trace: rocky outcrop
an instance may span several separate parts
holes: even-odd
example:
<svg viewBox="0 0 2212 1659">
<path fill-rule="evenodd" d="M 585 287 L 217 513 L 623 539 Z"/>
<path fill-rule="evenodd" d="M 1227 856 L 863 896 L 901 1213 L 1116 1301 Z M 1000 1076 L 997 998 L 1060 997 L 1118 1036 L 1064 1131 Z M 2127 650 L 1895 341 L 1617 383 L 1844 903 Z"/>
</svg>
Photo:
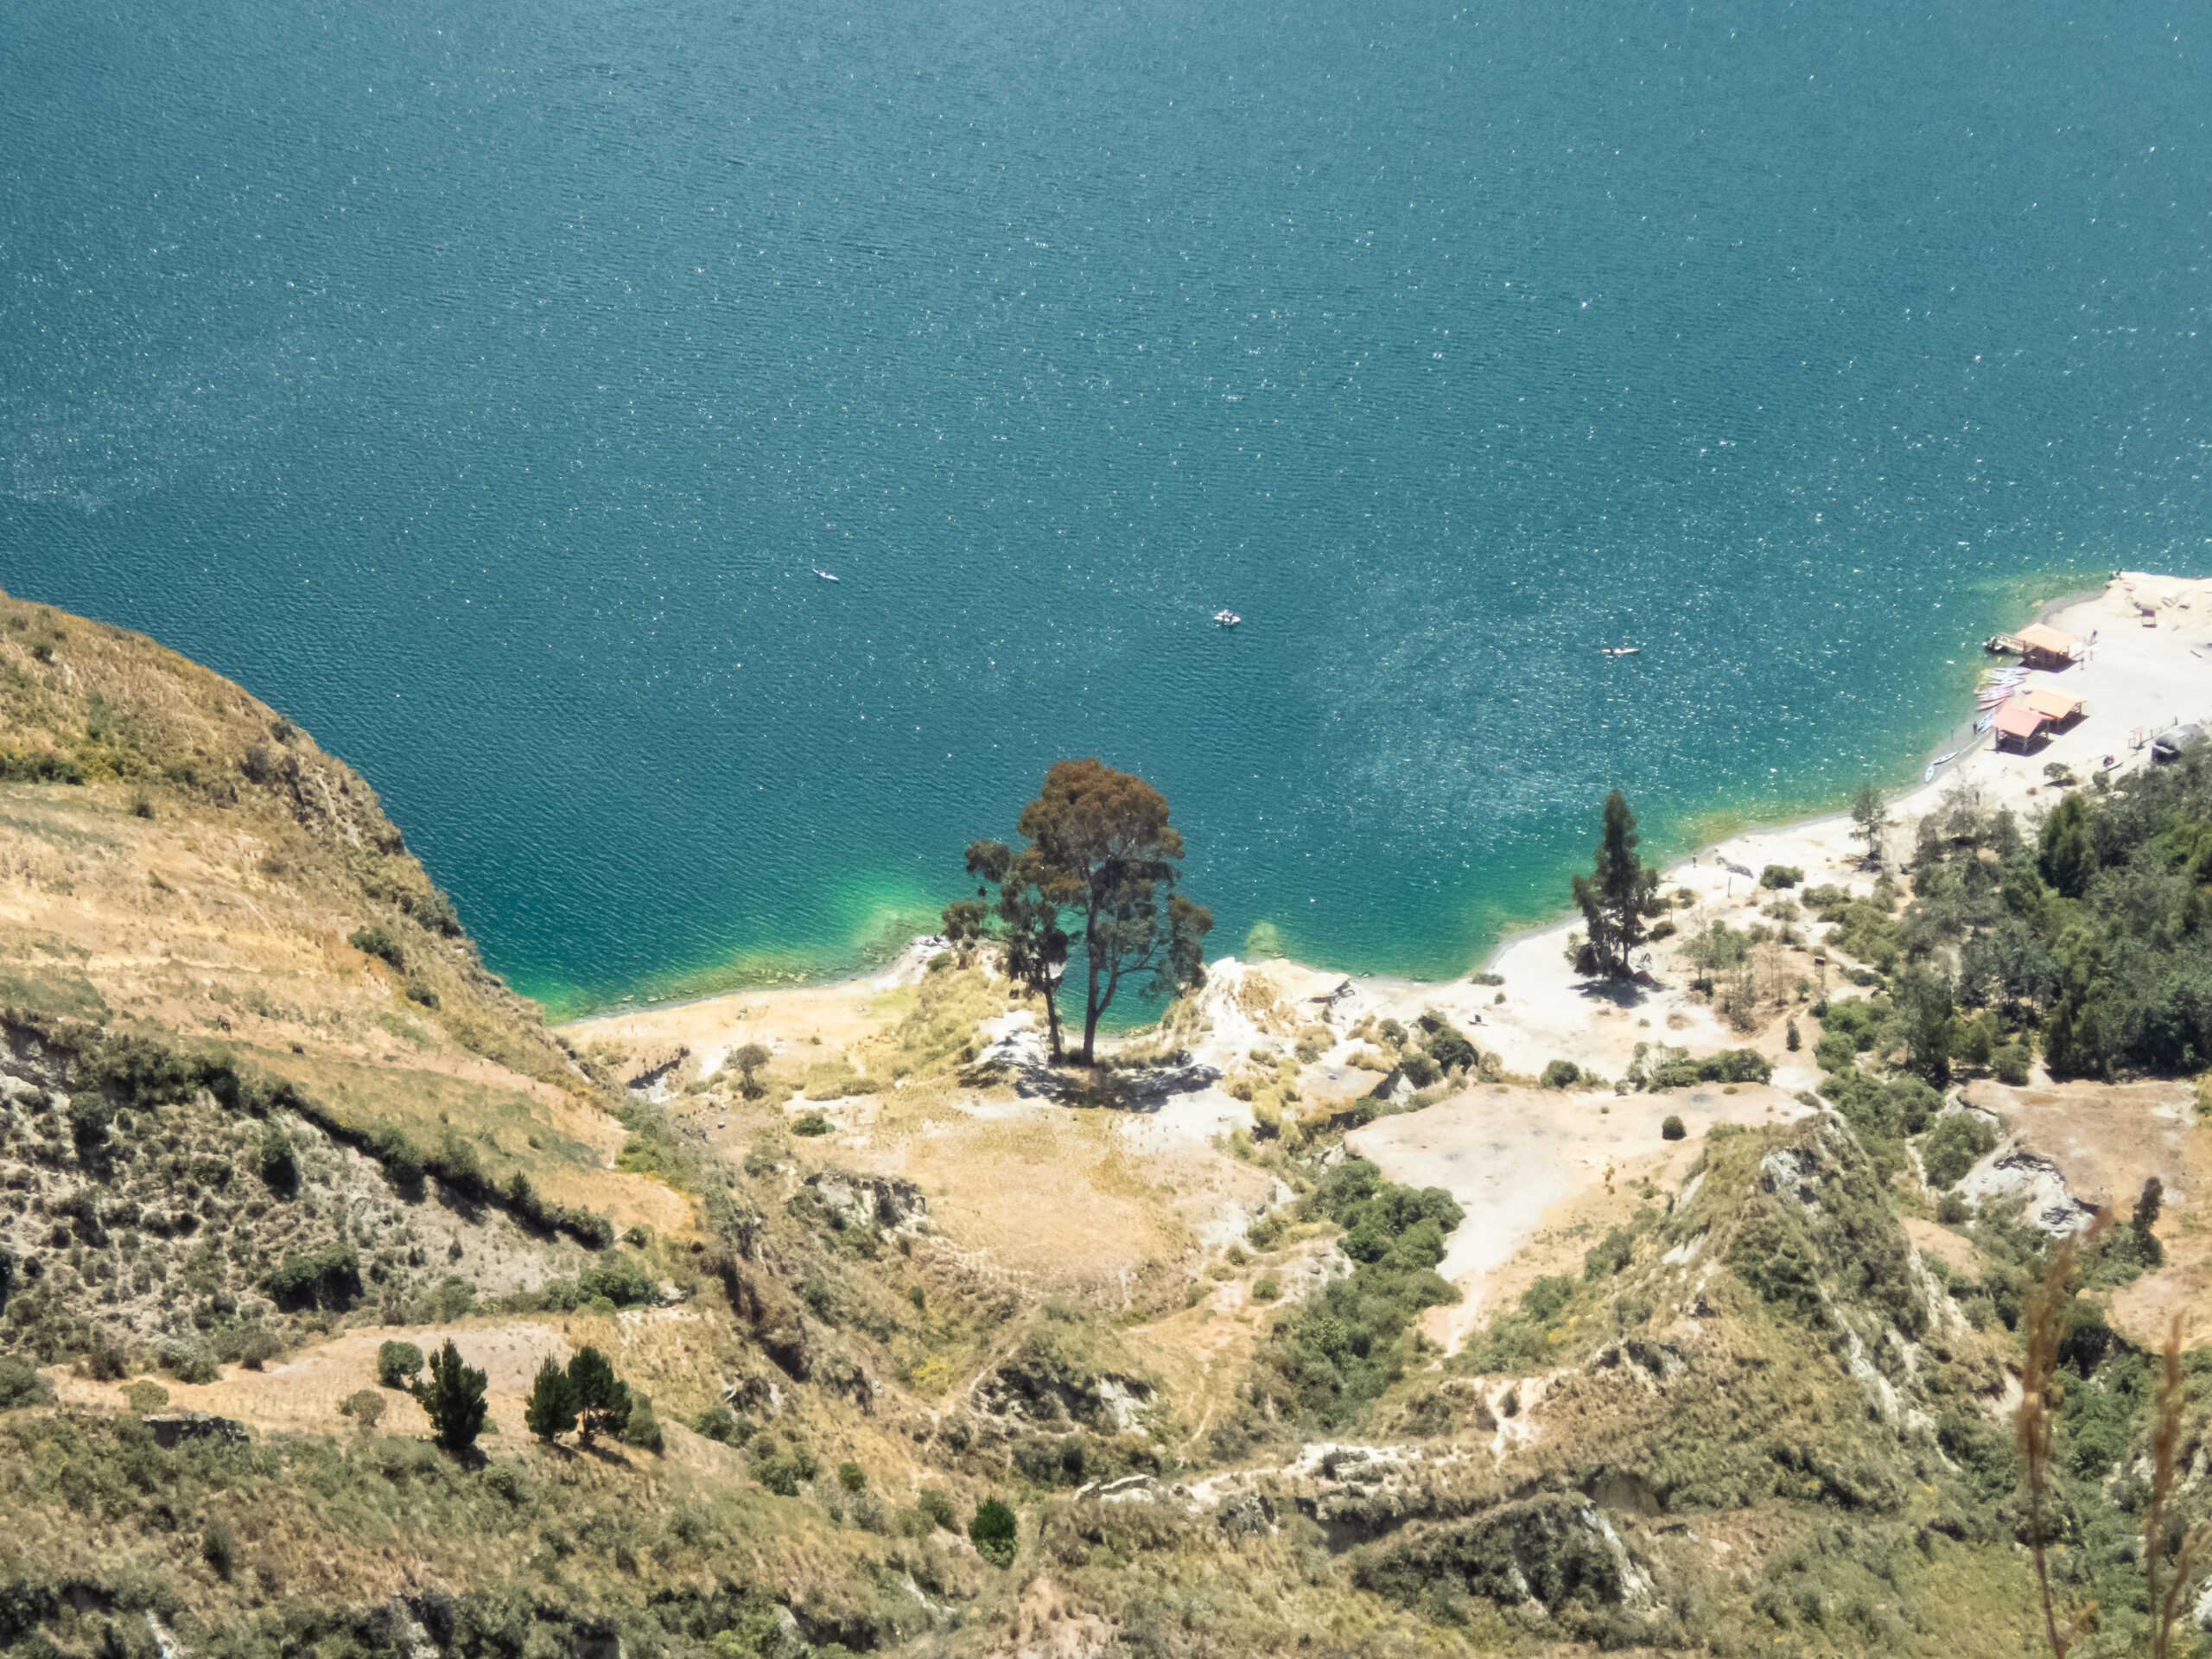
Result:
<svg viewBox="0 0 2212 1659">
<path fill-rule="evenodd" d="M 804 1185 L 839 1230 L 874 1229 L 885 1231 L 917 1233 L 929 1231 L 926 1201 L 917 1184 L 897 1177 L 858 1174 L 836 1170 L 824 1170 L 806 1177 Z"/>
<path fill-rule="evenodd" d="M 1362 1586 L 1407 1606 L 1420 1605 L 1440 1584 L 1500 1605 L 1550 1616 L 1572 1600 L 1587 1606 L 1647 1611 L 1654 1605 L 1650 1577 L 1633 1559 L 1608 1516 L 1596 1504 L 1577 1495 L 1545 1494 L 1458 1520 L 1407 1529 L 1361 1564 L 1357 1575 Z"/>
<path fill-rule="evenodd" d="M 795 1298 L 762 1268 L 733 1255 L 723 1255 L 715 1262 L 732 1308 L 747 1324 L 763 1352 L 793 1381 L 805 1381 L 810 1376 L 812 1358 L 804 1321 Z"/>
<path fill-rule="evenodd" d="M 246 1427 L 237 1421 L 199 1410 L 178 1414 L 164 1414 L 147 1416 L 142 1420 L 160 1446 L 168 1450 L 187 1442 L 243 1443 L 248 1439 Z"/>
<path fill-rule="evenodd" d="M 2020 1201 L 2025 1218 L 2052 1236 L 2063 1236 L 2089 1224 L 2096 1208 L 2073 1194 L 2055 1160 L 2032 1150 L 2017 1135 L 2000 1146 L 1957 1182 L 1956 1193 L 1974 1205 Z"/>
</svg>

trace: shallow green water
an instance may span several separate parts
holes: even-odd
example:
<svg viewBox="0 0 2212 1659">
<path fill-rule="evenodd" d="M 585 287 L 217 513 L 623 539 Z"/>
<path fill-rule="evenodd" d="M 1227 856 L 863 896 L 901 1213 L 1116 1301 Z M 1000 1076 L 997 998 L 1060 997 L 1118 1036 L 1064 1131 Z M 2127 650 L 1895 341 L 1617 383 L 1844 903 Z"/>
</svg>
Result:
<svg viewBox="0 0 2212 1659">
<path fill-rule="evenodd" d="M 503 972 L 559 1008 L 842 966 L 957 892 L 963 843 L 1003 832 L 1052 758 L 1096 753 L 1168 791 L 1224 951 L 1265 922 L 1293 952 L 1348 967 L 1436 976 L 1465 969 L 1506 925 L 1554 909 L 1612 784 L 1627 787 L 1656 849 L 1680 850 L 1717 816 L 1766 819 L 1833 804 L 1866 772 L 1901 782 L 1961 714 L 1978 638 L 2113 566 L 2211 569 L 2203 46 L 2140 3 L 2071 21 L 1988 4 L 1575 9 L 1179 5 L 591 8 L 233 5 L 210 16 L 25 3 L 0 28 L 0 583 L 144 629 L 247 683 L 364 769 Z"/>
</svg>

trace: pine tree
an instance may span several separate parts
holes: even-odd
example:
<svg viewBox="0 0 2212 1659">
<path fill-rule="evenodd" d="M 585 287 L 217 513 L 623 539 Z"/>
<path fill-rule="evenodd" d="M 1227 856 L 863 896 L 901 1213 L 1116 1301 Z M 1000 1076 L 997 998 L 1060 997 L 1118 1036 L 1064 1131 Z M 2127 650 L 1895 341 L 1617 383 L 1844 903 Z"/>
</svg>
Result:
<svg viewBox="0 0 2212 1659">
<path fill-rule="evenodd" d="M 576 1414 L 580 1441 L 588 1446 L 601 1431 L 619 1436 L 627 1421 L 630 1407 L 629 1390 L 617 1377 L 608 1359 L 594 1347 L 586 1345 L 572 1358 L 566 1375 Z"/>
<path fill-rule="evenodd" d="M 565 1370 L 557 1361 L 549 1357 L 541 1364 L 525 1408 L 525 1422 L 531 1432 L 541 1440 L 550 1444 L 559 1435 L 576 1427 L 577 1408 L 573 1390 Z"/>
<path fill-rule="evenodd" d="M 1643 867 L 1635 850 L 1639 842 L 1634 817 L 1620 790 L 1611 791 L 1605 803 L 1603 838 L 1596 854 L 1592 875 L 1573 877 L 1573 895 L 1583 913 L 1589 935 L 1582 964 L 1586 971 L 1618 979 L 1630 976 L 1632 953 L 1645 939 L 1643 912 L 1656 890 L 1658 872 Z"/>
<path fill-rule="evenodd" d="M 2044 824 L 2039 861 L 2044 878 L 2064 897 L 2081 899 L 2097 866 L 2091 806 L 2082 794 L 2066 795 Z"/>
<path fill-rule="evenodd" d="M 454 1342 L 448 1338 L 442 1351 L 429 1358 L 429 1380 L 413 1383 L 410 1391 L 431 1419 L 435 1443 L 451 1453 L 468 1451 L 482 1430 L 489 1413 L 485 1398 L 487 1379 L 486 1372 L 465 1366 Z"/>
</svg>

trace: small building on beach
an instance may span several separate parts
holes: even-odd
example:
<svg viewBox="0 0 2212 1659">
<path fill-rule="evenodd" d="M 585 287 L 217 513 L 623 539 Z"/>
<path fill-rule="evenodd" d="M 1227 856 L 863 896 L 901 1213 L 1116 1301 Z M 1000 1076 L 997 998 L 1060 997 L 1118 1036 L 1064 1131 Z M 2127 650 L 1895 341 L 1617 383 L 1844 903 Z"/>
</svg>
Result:
<svg viewBox="0 0 2212 1659">
<path fill-rule="evenodd" d="M 2020 630 L 2017 636 L 2024 664 L 2031 667 L 2055 670 L 2070 666 L 2078 658 L 2082 644 L 2077 639 L 2039 622 Z"/>
<path fill-rule="evenodd" d="M 2000 750 L 2009 747 L 2024 753 L 2030 748 L 2047 721 L 2047 716 L 2028 705 L 2024 700 L 2017 700 L 2007 703 L 1999 709 L 1993 725 L 1996 746 Z"/>
<path fill-rule="evenodd" d="M 2050 687 L 2039 687 L 2027 692 L 2020 701 L 2055 726 L 2063 726 L 2081 717 L 2085 711 L 2085 700 Z"/>
</svg>

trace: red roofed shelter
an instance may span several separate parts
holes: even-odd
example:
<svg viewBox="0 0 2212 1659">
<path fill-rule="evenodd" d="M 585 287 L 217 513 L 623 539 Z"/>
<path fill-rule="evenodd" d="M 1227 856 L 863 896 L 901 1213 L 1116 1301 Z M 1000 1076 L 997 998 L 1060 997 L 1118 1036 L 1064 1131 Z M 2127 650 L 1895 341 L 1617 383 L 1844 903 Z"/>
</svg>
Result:
<svg viewBox="0 0 2212 1659">
<path fill-rule="evenodd" d="M 2009 741 L 2024 753 L 2046 721 L 2046 716 L 2022 702 L 2016 701 L 2006 703 L 1999 709 L 1993 723 L 1998 747 L 2004 748 Z"/>
<path fill-rule="evenodd" d="M 2017 637 L 2020 643 L 2024 662 L 2032 668 L 2058 669 L 2070 665 L 2076 658 L 2082 643 L 2075 638 L 2040 622 L 2020 630 Z"/>
<path fill-rule="evenodd" d="M 2040 687 L 2028 692 L 2020 701 L 2055 725 L 2063 724 L 2082 715 L 2085 707 L 2085 700 L 2048 687 Z"/>
</svg>

